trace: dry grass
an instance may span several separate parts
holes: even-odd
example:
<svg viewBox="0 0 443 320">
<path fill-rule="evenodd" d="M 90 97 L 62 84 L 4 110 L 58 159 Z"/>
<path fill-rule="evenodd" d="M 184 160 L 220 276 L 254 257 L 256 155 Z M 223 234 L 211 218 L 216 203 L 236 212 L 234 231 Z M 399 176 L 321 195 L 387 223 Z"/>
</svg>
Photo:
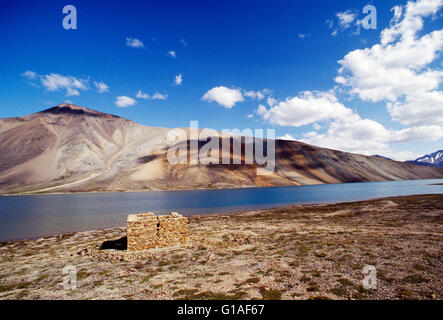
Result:
<svg viewBox="0 0 443 320">
<path fill-rule="evenodd" d="M 191 217 L 189 226 L 191 238 L 187 245 L 134 253 L 118 250 L 98 250 L 104 241 L 115 240 L 125 237 L 125 229 L 119 228 L 70 234 L 31 241 L 6 242 L 0 244 L 0 299 L 442 299 L 443 195 L 426 195 L 327 205 L 301 205 L 267 210 L 249 211 L 228 214 Z M 68 265 L 77 266 L 78 290 L 64 291 L 62 268 Z M 368 264 L 377 266 L 378 290 L 364 290 L 362 268 Z"/>
</svg>

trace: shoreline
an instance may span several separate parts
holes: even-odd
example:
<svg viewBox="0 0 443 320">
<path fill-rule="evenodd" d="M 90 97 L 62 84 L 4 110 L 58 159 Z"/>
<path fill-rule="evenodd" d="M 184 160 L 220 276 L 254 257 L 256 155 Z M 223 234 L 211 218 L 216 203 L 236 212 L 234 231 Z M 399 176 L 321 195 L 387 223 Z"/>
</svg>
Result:
<svg viewBox="0 0 443 320">
<path fill-rule="evenodd" d="M 190 240 L 186 245 L 128 253 L 123 247 L 126 230 L 120 227 L 64 234 L 37 239 L 0 243 L 0 299 L 192 299 L 282 299 L 286 300 L 311 299 L 369 300 L 378 299 L 443 299 L 441 272 L 441 244 L 443 240 L 443 194 L 383 198 L 354 202 L 306 205 L 295 205 L 258 210 L 249 210 L 189 217 Z M 362 268 L 366 265 L 377 266 L 378 290 L 367 290 L 362 287 Z M 78 285 L 76 290 L 63 290 L 63 270 L 68 264 L 76 268 Z"/>
<path fill-rule="evenodd" d="M 191 216 L 184 216 L 188 218 L 194 217 L 199 218 L 197 217 L 219 216 L 219 215 L 228 216 L 239 214 L 244 214 L 253 211 L 259 211 L 268 210 L 272 211 L 279 210 L 290 209 L 296 207 L 301 207 L 305 206 L 309 207 L 333 205 L 340 205 L 353 204 L 364 203 L 374 201 L 379 201 L 387 199 L 391 199 L 408 197 L 423 196 L 443 196 L 443 194 L 415 194 L 413 195 L 402 196 L 388 197 L 379 197 L 362 200 L 354 201 L 353 200 L 345 201 L 320 202 L 304 203 L 297 204 L 297 203 L 280 206 L 275 206 L 258 208 L 254 208 L 244 209 L 222 212 L 212 212 L 201 214 L 189 215 Z M 41 239 L 45 239 L 53 237 L 62 237 L 66 234 L 70 234 L 101 231 L 111 230 L 117 228 L 125 228 L 127 225 L 121 225 L 119 226 L 107 227 L 84 230 L 74 231 L 67 231 L 67 232 L 27 238 L 21 239 L 8 240 L 0 241 L 0 245 L 6 242 L 29 241 L 35 241 Z M 135 214 L 133 213 L 127 213 L 130 214 Z"/>
<path fill-rule="evenodd" d="M 208 188 L 206 187 L 190 189 L 185 189 L 147 190 L 143 190 L 135 189 L 137 190 L 105 191 L 83 191 L 55 192 L 42 192 L 34 191 L 19 193 L 0 193 L 0 196 L 16 196 L 39 195 L 55 195 L 64 194 L 62 195 L 71 194 L 95 194 L 118 193 L 132 193 L 155 192 L 169 192 L 192 191 L 197 191 L 220 190 L 231 190 L 254 189 L 273 188 L 296 187 L 311 186 L 336 185 L 362 183 L 392 182 L 397 181 L 422 181 L 443 180 L 442 178 L 435 178 L 433 179 L 423 179 L 401 180 L 391 180 L 369 181 L 359 181 L 349 182 L 331 183 L 303 184 L 298 185 L 296 184 L 291 185 L 273 186 L 240 186 L 217 188 Z M 438 183 L 436 184 L 428 184 L 431 185 L 442 185 L 443 183 Z"/>
</svg>

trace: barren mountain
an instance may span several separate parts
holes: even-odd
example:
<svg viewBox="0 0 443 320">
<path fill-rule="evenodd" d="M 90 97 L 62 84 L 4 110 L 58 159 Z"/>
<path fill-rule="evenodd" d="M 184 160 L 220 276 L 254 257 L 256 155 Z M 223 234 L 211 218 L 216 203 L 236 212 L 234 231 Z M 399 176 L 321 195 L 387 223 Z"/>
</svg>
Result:
<svg viewBox="0 0 443 320">
<path fill-rule="evenodd" d="M 167 136 L 170 129 L 144 126 L 120 117 L 69 104 L 62 104 L 55 107 L 23 117 L 0 119 L 0 193 L 37 192 L 110 191 L 185 189 L 298 185 L 347 182 L 413 179 L 443 178 L 443 169 L 419 166 L 376 157 L 370 157 L 311 146 L 300 142 L 279 140 L 275 142 L 276 154 L 275 173 L 268 175 L 257 175 L 257 169 L 264 165 L 252 164 L 213 164 L 170 164 L 167 158 L 168 143 Z M 190 145 L 191 141 L 182 139 L 176 143 Z M 231 147 L 231 159 L 234 157 Z M 245 140 L 242 144 L 244 150 Z"/>
</svg>

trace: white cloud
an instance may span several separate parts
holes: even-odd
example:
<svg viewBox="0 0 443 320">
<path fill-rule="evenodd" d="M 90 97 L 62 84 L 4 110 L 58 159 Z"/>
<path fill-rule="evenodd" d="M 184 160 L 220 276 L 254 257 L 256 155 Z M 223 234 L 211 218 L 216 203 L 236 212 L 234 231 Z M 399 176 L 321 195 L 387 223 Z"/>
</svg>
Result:
<svg viewBox="0 0 443 320">
<path fill-rule="evenodd" d="M 265 97 L 265 93 L 258 91 L 257 91 L 249 90 L 251 91 L 243 90 L 243 94 L 244 96 L 252 99 L 256 99 L 260 101 L 261 100 Z"/>
<path fill-rule="evenodd" d="M 358 12 L 355 10 L 346 10 L 346 11 L 335 13 L 336 22 L 335 24 L 333 19 L 326 20 L 326 23 L 329 29 L 332 30 L 331 35 L 335 37 L 338 35 L 339 31 L 344 31 L 348 29 L 352 26 L 356 26 L 356 30 L 352 34 L 360 34 L 360 27 L 361 21 L 357 20 Z"/>
<path fill-rule="evenodd" d="M 215 87 L 206 92 L 202 99 L 202 100 L 210 102 L 214 101 L 225 108 L 229 109 L 233 107 L 236 103 L 244 100 L 240 89 L 232 89 L 222 86 L 218 86 L 220 87 Z"/>
<path fill-rule="evenodd" d="M 256 112 L 256 114 L 262 116 L 267 112 L 267 108 L 263 105 L 260 104 L 257 109 Z"/>
<path fill-rule="evenodd" d="M 300 141 L 322 147 L 363 154 L 368 155 L 373 155 L 377 154 L 386 156 L 393 159 L 402 160 L 412 159 L 415 154 L 410 152 L 396 152 L 391 149 L 390 144 L 400 142 L 425 141 L 434 141 L 443 137 L 443 128 L 438 126 L 427 126 L 408 128 L 400 130 L 389 130 L 379 123 L 370 119 L 363 119 L 357 114 L 353 113 L 345 117 L 334 120 L 330 125 L 327 132 L 322 134 L 313 131 L 305 133 Z"/>
<path fill-rule="evenodd" d="M 302 34 L 300 32 L 297 36 L 301 39 L 305 39 L 306 38 L 310 36 L 306 34 Z"/>
<path fill-rule="evenodd" d="M 273 90 L 266 88 L 262 90 L 262 93 L 265 95 L 271 95 L 273 94 Z"/>
<path fill-rule="evenodd" d="M 27 71 L 21 74 L 24 77 L 30 80 L 34 79 L 38 76 L 37 75 L 34 71 L 27 70 L 29 71 Z"/>
<path fill-rule="evenodd" d="M 352 23 L 353 22 L 354 22 L 357 16 L 357 15 L 354 11 L 350 10 L 348 10 L 344 12 L 340 12 L 336 13 L 336 15 L 338 19 L 338 23 L 341 28 L 346 29 L 350 27 Z"/>
<path fill-rule="evenodd" d="M 404 6 L 397 5 L 391 10 L 394 12 L 394 16 L 391 22 L 391 27 L 383 30 L 381 35 L 382 39 L 382 44 L 386 45 L 400 38 L 403 40 L 414 40 L 417 32 L 423 28 L 423 17 L 434 15 L 438 12 L 443 4 L 442 0 L 420 0 L 416 1 L 410 1 Z M 400 19 L 403 15 L 403 20 Z"/>
<path fill-rule="evenodd" d="M 394 152 L 390 147 L 391 143 L 421 141 L 434 141 L 443 137 L 443 127 L 438 125 L 427 125 L 396 130 L 388 130 L 382 124 L 370 119 L 363 119 L 356 113 L 339 102 L 333 91 L 323 92 L 313 92 L 307 91 L 294 98 L 288 98 L 268 109 L 260 104 L 256 113 L 270 123 L 281 126 L 291 126 L 298 127 L 311 124 L 315 131 L 306 132 L 300 141 L 322 147 L 336 149 L 349 152 L 354 152 L 368 155 L 381 154 L 396 159 L 410 159 L 413 154 L 409 152 L 405 153 Z M 330 121 L 329 127 L 325 133 L 316 132 L 322 128 L 317 122 Z"/>
<path fill-rule="evenodd" d="M 283 136 L 278 137 L 278 139 L 282 140 L 295 141 L 297 140 L 291 135 L 287 133 Z"/>
<path fill-rule="evenodd" d="M 163 100 L 167 99 L 167 94 L 162 94 L 158 92 L 156 92 L 152 95 L 150 95 L 140 90 L 136 93 L 136 97 L 140 99 L 144 99 L 159 100 Z"/>
<path fill-rule="evenodd" d="M 44 87 L 49 91 L 57 91 L 61 89 L 66 90 L 66 96 L 76 96 L 80 95 L 79 90 L 87 90 L 87 86 L 88 80 L 84 79 L 79 79 L 75 77 L 71 76 L 66 76 L 58 74 L 52 73 L 52 74 L 40 76 L 41 83 L 43 87 Z"/>
<path fill-rule="evenodd" d="M 226 101 L 230 101 L 228 98 L 242 99 L 235 102 L 243 101 L 246 97 L 255 100 L 261 101 L 263 99 L 268 95 L 272 94 L 272 91 L 266 88 L 260 91 L 249 90 L 245 90 L 240 88 L 236 89 L 229 89 L 225 87 L 216 87 L 207 92 L 203 99 L 204 100 L 209 101 L 210 96 L 216 97 L 214 95 L 219 95 L 221 99 L 226 99 Z M 210 100 L 220 102 L 215 99 Z M 221 97 L 222 95 L 227 97 Z M 218 103 L 222 105 L 224 104 Z"/>
<path fill-rule="evenodd" d="M 136 97 L 142 99 L 149 99 L 150 96 L 146 93 L 145 93 L 140 90 L 136 93 Z"/>
<path fill-rule="evenodd" d="M 168 55 L 173 58 L 176 58 L 176 52 L 171 50 L 171 51 L 168 52 Z"/>
<path fill-rule="evenodd" d="M 351 113 L 352 111 L 339 102 L 332 92 L 313 92 L 307 91 L 301 93 L 299 96 L 287 99 L 276 104 L 272 104 L 271 108 L 268 110 L 262 106 L 256 112 L 261 115 L 263 119 L 273 124 L 276 124 L 282 126 L 293 126 L 298 127 L 317 122 L 342 117 Z"/>
<path fill-rule="evenodd" d="M 376 45 L 370 49 L 360 50 L 353 51 L 346 55 L 344 59 L 338 62 L 343 66 L 340 70 L 340 75 L 334 80 L 338 83 L 351 88 L 351 94 L 357 94 L 363 101 L 368 101 L 377 102 L 385 100 L 395 101 L 399 97 L 409 94 L 420 94 L 427 91 L 437 89 L 443 76 L 443 72 L 429 69 L 420 72 L 417 68 L 413 69 L 412 66 L 420 61 L 426 54 L 427 48 L 415 43 L 417 47 L 410 50 L 403 45 L 393 46 L 386 48 Z M 443 45 L 443 31 L 438 35 L 442 38 L 439 40 Z M 424 51 L 420 55 L 420 47 Z M 435 45 L 438 41 L 432 40 Z"/>
<path fill-rule="evenodd" d="M 254 115 L 252 114 L 248 114 L 247 117 L 247 119 L 250 119 L 254 117 Z"/>
<path fill-rule="evenodd" d="M 130 47 L 139 48 L 145 47 L 142 41 L 136 38 L 126 37 L 126 45 Z"/>
<path fill-rule="evenodd" d="M 97 92 L 100 94 L 107 92 L 109 92 L 109 88 L 103 81 L 97 82 L 95 81 L 93 82 L 97 89 Z"/>
<path fill-rule="evenodd" d="M 159 92 L 155 92 L 152 96 L 151 99 L 156 100 L 163 100 L 167 99 L 167 94 L 160 94 Z"/>
<path fill-rule="evenodd" d="M 51 92 L 62 90 L 66 90 L 66 96 L 80 96 L 80 91 L 84 91 L 89 89 L 89 76 L 87 79 L 83 79 L 68 75 L 63 75 L 55 73 L 47 74 L 43 74 L 41 75 L 29 70 L 21 74 L 24 77 L 30 80 L 39 79 L 41 83 L 42 87 Z M 101 94 L 109 91 L 109 86 L 102 81 L 91 81 L 96 88 L 98 93 Z M 35 83 L 31 81 L 29 83 L 37 88 L 39 86 Z"/>
<path fill-rule="evenodd" d="M 175 76 L 175 80 L 174 80 L 176 85 L 181 85 L 183 81 L 182 74 L 179 74 Z"/>
<path fill-rule="evenodd" d="M 334 27 L 334 21 L 332 20 L 326 20 L 326 25 L 327 23 L 328 28 L 332 30 Z M 338 29 L 335 29 L 331 34 L 332 36 L 336 36 L 338 33 Z"/>
<path fill-rule="evenodd" d="M 118 96 L 116 99 L 115 104 L 119 107 L 127 107 L 135 105 L 138 102 L 134 99 L 126 96 Z"/>
<path fill-rule="evenodd" d="M 268 97 L 267 100 L 267 102 L 268 106 L 272 107 L 273 106 L 279 102 L 274 98 L 272 97 Z"/>
<path fill-rule="evenodd" d="M 414 96 L 407 96 L 404 102 L 399 102 L 389 103 L 387 107 L 390 114 L 395 121 L 398 121 L 405 125 L 443 125 L 443 91 L 431 91 Z"/>
<path fill-rule="evenodd" d="M 405 8 L 397 6 L 393 9 L 394 15 L 390 27 L 381 32 L 381 43 L 369 48 L 361 50 L 355 50 L 349 53 L 340 61 L 341 67 L 336 82 L 350 88 L 352 94 L 357 94 L 362 100 L 376 102 L 385 100 L 394 101 L 405 95 L 419 95 L 437 89 L 443 78 L 443 72 L 439 70 L 434 70 L 426 67 L 437 58 L 438 54 L 443 49 L 443 30 L 433 31 L 418 38 L 417 33 L 423 29 L 423 18 L 436 13 L 443 4 L 443 0 L 422 0 L 415 2 L 408 2 Z"/>
<path fill-rule="evenodd" d="M 435 125 L 422 125 L 424 126 L 419 126 L 407 128 L 399 130 L 394 130 L 390 131 L 390 142 L 406 142 L 415 141 L 422 142 L 435 141 L 443 137 L 443 126 Z"/>
<path fill-rule="evenodd" d="M 349 53 L 340 62 L 341 68 L 335 81 L 350 89 L 350 93 L 357 95 L 361 100 L 374 102 L 387 101 L 387 108 L 393 120 L 412 127 L 399 130 L 385 130 L 378 140 L 363 139 L 371 143 L 375 143 L 381 149 L 385 149 L 389 152 L 388 144 L 397 142 L 410 141 L 434 141 L 443 138 L 443 92 L 438 90 L 443 78 L 443 71 L 439 69 L 433 69 L 429 66 L 437 59 L 443 48 L 443 29 L 421 34 L 424 27 L 424 19 L 437 13 L 443 7 L 443 0 L 419 0 L 409 2 L 404 6 L 396 6 L 392 9 L 393 15 L 390 26 L 382 31 L 380 43 L 363 50 L 355 50 Z M 310 138 L 310 142 L 322 142 L 337 146 L 342 142 L 342 148 L 351 148 L 352 144 L 345 140 L 340 140 L 333 130 L 322 137 L 316 136 L 319 140 L 314 141 Z M 356 120 L 356 125 L 363 122 Z M 374 145 L 369 150 L 375 150 Z"/>
<path fill-rule="evenodd" d="M 410 1 L 406 6 L 396 6 L 393 10 L 393 18 L 389 27 L 381 32 L 381 42 L 367 49 L 350 51 L 339 63 L 341 67 L 335 80 L 340 86 L 327 92 L 309 91 L 303 92 L 295 97 L 290 97 L 283 101 L 271 101 L 272 97 L 268 97 L 268 108 L 261 104 L 255 112 L 265 120 L 276 125 L 298 127 L 311 124 L 314 130 L 303 134 L 301 141 L 318 146 L 369 155 L 380 154 L 396 160 L 414 159 L 417 155 L 409 151 L 399 152 L 392 149 L 394 143 L 436 141 L 443 138 L 443 92 L 438 90 L 443 78 L 443 70 L 434 63 L 443 49 L 443 29 L 422 34 L 424 17 L 436 14 L 443 5 L 443 0 L 419 0 L 415 2 Z M 363 101 L 377 102 L 385 101 L 392 119 L 408 127 L 400 129 L 389 129 L 377 121 L 361 118 L 359 114 L 344 106 L 335 95 L 335 91 L 358 96 Z M 356 21 L 356 16 L 337 15 L 341 23 L 341 29 L 348 27 Z M 320 131 L 320 122 L 326 123 L 325 130 Z M 329 28 L 335 30 L 333 21 L 328 21 Z"/>
</svg>

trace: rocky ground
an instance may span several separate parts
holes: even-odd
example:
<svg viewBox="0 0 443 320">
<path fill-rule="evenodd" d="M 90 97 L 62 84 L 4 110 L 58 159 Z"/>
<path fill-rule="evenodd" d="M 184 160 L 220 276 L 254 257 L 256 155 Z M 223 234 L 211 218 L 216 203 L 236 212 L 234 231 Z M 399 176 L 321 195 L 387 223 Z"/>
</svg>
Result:
<svg viewBox="0 0 443 320">
<path fill-rule="evenodd" d="M 443 299 L 443 194 L 390 198 L 359 202 L 322 205 L 300 205 L 273 209 L 191 217 L 189 227 L 191 236 L 188 245 L 131 253 L 125 251 L 125 228 L 119 228 L 69 234 L 27 241 L 5 242 L 0 244 L 0 299 Z M 377 290 L 364 290 L 362 269 L 366 265 L 374 265 L 377 269 Z M 63 286 L 63 268 L 69 265 L 76 267 L 77 289 L 65 290 Z"/>
</svg>

